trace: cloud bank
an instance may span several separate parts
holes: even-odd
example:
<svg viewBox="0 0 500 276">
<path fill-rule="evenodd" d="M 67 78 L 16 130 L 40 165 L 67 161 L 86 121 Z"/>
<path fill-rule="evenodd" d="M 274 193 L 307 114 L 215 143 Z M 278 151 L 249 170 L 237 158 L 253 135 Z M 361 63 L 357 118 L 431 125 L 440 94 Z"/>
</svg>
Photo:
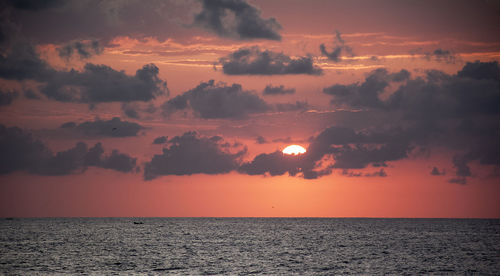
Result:
<svg viewBox="0 0 500 276">
<path fill-rule="evenodd" d="M 152 159 L 144 165 L 144 180 L 151 180 L 162 175 L 187 175 L 203 173 L 204 174 L 220 174 L 229 172 L 237 169 L 239 164 L 239 160 L 246 152 L 246 148 L 232 153 L 231 150 L 238 147 L 225 142 L 221 136 L 201 137 L 195 132 L 188 132 L 180 136 L 176 136 L 167 142 L 171 145 L 163 150 L 162 154 L 154 155 Z"/>
<path fill-rule="evenodd" d="M 313 60 L 311 56 L 293 58 L 281 53 L 273 52 L 269 50 L 261 50 L 258 46 L 247 48 L 242 48 L 220 59 L 219 62 L 222 66 L 224 73 L 228 75 L 279 75 L 296 74 L 317 75 L 321 75 L 323 71 L 320 67 L 314 65 Z"/>
<path fill-rule="evenodd" d="M 0 151 L 3 153 L 0 156 L 0 174 L 5 174 L 17 171 L 25 171 L 33 174 L 46 175 L 65 175 L 84 172 L 89 166 L 97 167 L 125 172 L 132 172 L 137 169 L 136 159 L 114 149 L 110 155 L 104 155 L 104 150 L 100 142 L 89 148 L 86 143 L 81 142 L 77 143 L 74 147 L 67 150 L 54 153 L 42 142 L 32 137 L 32 135 L 16 127 L 6 127 L 0 124 Z"/>
<path fill-rule="evenodd" d="M 285 88 L 284 85 L 277 86 L 267 85 L 263 91 L 262 94 L 265 95 L 282 95 L 293 94 L 295 93 L 295 89 L 293 88 Z"/>
<path fill-rule="evenodd" d="M 194 25 L 204 28 L 213 32 L 220 36 L 243 40 L 254 39 L 258 39 L 281 40 L 281 36 L 278 32 L 281 28 L 280 24 L 274 18 L 264 19 L 260 16 L 260 11 L 255 7 L 242 0 L 202 0 L 202 11 L 194 17 Z"/>
</svg>

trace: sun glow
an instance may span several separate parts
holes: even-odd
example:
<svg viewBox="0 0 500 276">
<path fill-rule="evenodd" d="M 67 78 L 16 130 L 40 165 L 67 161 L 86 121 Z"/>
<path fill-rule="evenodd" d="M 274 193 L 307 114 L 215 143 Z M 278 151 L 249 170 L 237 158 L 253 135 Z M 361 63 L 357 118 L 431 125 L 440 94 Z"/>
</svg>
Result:
<svg viewBox="0 0 500 276">
<path fill-rule="evenodd" d="M 304 147 L 297 145 L 289 145 L 291 146 L 287 146 L 284 150 L 283 148 L 283 154 L 293 155 L 297 155 L 302 154 L 306 152 L 306 150 Z"/>
</svg>

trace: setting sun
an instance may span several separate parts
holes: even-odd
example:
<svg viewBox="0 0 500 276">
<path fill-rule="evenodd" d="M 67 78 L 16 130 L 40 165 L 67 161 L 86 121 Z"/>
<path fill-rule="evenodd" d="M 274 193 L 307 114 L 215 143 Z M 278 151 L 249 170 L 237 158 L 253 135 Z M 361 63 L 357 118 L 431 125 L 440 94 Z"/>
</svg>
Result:
<svg viewBox="0 0 500 276">
<path fill-rule="evenodd" d="M 289 145 L 291 146 L 287 146 L 284 150 L 283 148 L 283 154 L 293 155 L 297 155 L 302 154 L 306 152 L 306 150 L 304 147 L 297 145 Z"/>
</svg>

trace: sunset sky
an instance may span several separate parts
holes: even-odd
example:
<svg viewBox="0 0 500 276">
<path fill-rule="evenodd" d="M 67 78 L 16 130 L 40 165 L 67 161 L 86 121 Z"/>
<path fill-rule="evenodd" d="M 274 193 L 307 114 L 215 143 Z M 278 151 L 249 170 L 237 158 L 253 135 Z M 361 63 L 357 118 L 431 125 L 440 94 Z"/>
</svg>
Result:
<svg viewBox="0 0 500 276">
<path fill-rule="evenodd" d="M 0 217 L 137 217 L 201 217 L 500 217 L 500 1 L 476 0 L 401 1 L 397 0 L 307 1 L 289 0 L 121 1 L 8 0 L 0 2 Z M 282 149 L 295 143 L 308 151 L 299 156 L 283 155 Z"/>
</svg>

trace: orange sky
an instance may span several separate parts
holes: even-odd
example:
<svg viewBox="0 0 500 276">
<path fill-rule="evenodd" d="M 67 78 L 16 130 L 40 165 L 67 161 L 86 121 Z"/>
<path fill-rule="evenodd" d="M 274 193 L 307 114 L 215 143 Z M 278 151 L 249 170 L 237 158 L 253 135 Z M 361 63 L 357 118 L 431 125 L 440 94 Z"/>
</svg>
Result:
<svg viewBox="0 0 500 276">
<path fill-rule="evenodd" d="M 0 217 L 140 217 L 206 217 L 500 217 L 498 163 L 473 156 L 465 164 L 472 173 L 463 177 L 467 184 L 450 183 L 450 179 L 461 176 L 454 158 L 475 150 L 476 141 L 488 143 L 500 134 L 497 111 L 474 114 L 453 113 L 450 118 L 432 117 L 432 121 L 451 127 L 449 132 L 430 133 L 429 139 L 407 138 L 410 143 L 406 157 L 382 160 L 384 167 L 378 167 L 375 161 L 361 167 L 349 167 L 345 172 L 361 173 L 362 176 L 346 176 L 340 167 L 316 179 L 306 179 L 300 175 L 249 175 L 236 168 L 229 172 L 214 174 L 195 173 L 159 175 L 151 181 L 144 180 L 145 166 L 165 148 L 173 148 L 173 142 L 161 145 L 151 144 L 156 137 L 166 136 L 170 139 L 189 131 L 196 131 L 200 137 L 220 136 L 229 143 L 240 143 L 230 153 L 246 147 L 246 152 L 238 162 L 250 162 L 260 154 L 268 154 L 292 144 L 309 147 L 322 132 L 333 126 L 352 128 L 359 135 L 391 127 L 405 129 L 414 122 L 403 109 L 392 112 L 372 106 L 349 106 L 349 100 L 340 105 L 322 89 L 336 85 L 362 85 L 376 69 L 385 68 L 389 75 L 405 68 L 411 75 L 404 83 L 391 80 L 378 97 L 384 102 L 401 87 L 418 80 L 428 81 L 430 69 L 440 71 L 454 81 L 466 65 L 477 60 L 485 63 L 500 61 L 498 4 L 484 1 L 426 1 L 415 3 L 396 1 L 247 1 L 261 12 L 255 16 L 264 20 L 273 17 L 282 27 L 277 31 L 282 39 L 251 38 L 218 32 L 212 27 L 193 24 L 194 16 L 202 9 L 199 2 L 167 3 L 159 8 L 154 1 L 140 9 L 118 1 L 117 7 L 85 5 L 54 7 L 38 10 L 25 10 L 8 6 L 1 7 L 5 21 L 17 27 L 7 42 L 1 41 L 0 92 L 17 91 L 17 97 L 10 103 L 0 105 L 0 125 L 18 127 L 42 142 L 54 153 L 71 149 L 79 140 L 91 147 L 100 141 L 108 156 L 113 148 L 136 159 L 136 169 L 126 172 L 92 166 L 60 175 L 49 175 L 24 167 L 9 169 L 14 156 L 4 156 L 0 176 Z M 45 85 L 56 80 L 39 78 L 12 78 L 14 67 L 6 61 L 18 41 L 32 44 L 39 58 L 65 79 L 71 69 L 82 72 L 86 63 L 103 64 L 133 77 L 144 64 L 154 63 L 159 70 L 158 78 L 167 82 L 169 92 L 146 101 L 67 102 L 48 97 L 43 90 Z M 231 85 L 235 83 L 264 101 L 268 110 L 233 117 L 203 118 L 190 99 L 189 108 L 177 110 L 169 116 L 162 113 L 164 103 L 212 79 Z M 226 72 L 220 59 L 241 49 L 255 46 L 294 58 L 308 57 L 324 72 L 320 75 L 299 73 L 289 74 L 230 75 Z M 82 134 L 59 128 L 65 122 L 85 123 L 114 117 L 143 126 L 135 135 L 124 137 Z M 85 44 L 95 40 L 100 43 L 101 50 L 84 58 L 75 52 L 68 57 L 59 55 L 61 47 L 79 41 Z M 491 134 L 461 138 L 455 135 L 451 126 L 465 122 L 468 117 L 477 126 L 489 126 Z M 270 96 L 261 94 L 267 85 L 296 89 L 293 94 Z M 339 61 L 331 60 L 319 50 L 322 43 L 329 52 L 339 45 L 349 46 L 352 52 L 343 47 Z M 280 110 L 276 105 L 306 101 L 308 107 L 290 111 Z M 497 77 L 492 83 L 490 94 L 494 103 L 499 98 L 500 82 Z M 138 117 L 126 117 L 124 103 L 129 104 L 139 113 Z M 92 81 L 89 76 L 80 83 L 67 83 L 66 87 L 86 85 Z M 324 158 L 331 158 L 324 166 L 334 165 L 335 154 L 325 153 Z M 34 91 L 39 99 L 27 98 L 26 90 Z M 109 24 L 94 28 L 87 20 Z M 387 176 L 366 176 L 382 169 Z M 434 167 L 445 174 L 436 176 L 429 174 Z M 5 150 L 12 146 L 3 139 L 0 148 Z M 264 137 L 267 143 L 256 143 L 258 136 Z M 335 31 L 339 32 L 343 41 L 335 40 Z M 379 147 L 385 142 L 367 142 Z M 154 107 L 154 112 L 146 111 L 149 106 Z M 363 142 L 351 141 L 350 146 Z M 438 102 L 448 111 L 448 105 Z M 461 86 L 466 81 L 456 80 Z M 209 158 L 201 154 L 198 159 Z"/>
</svg>

